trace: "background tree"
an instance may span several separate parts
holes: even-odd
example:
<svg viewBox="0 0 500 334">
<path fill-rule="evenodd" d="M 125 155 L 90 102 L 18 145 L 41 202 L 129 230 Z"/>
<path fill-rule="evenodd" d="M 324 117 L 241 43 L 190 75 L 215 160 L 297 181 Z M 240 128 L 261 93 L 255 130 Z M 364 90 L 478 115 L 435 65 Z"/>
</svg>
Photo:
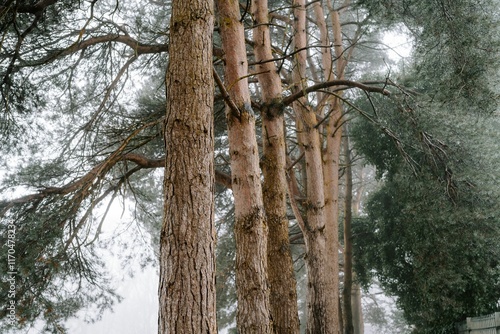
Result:
<svg viewBox="0 0 500 334">
<path fill-rule="evenodd" d="M 363 280 L 373 275 L 379 279 L 382 287 L 391 294 L 398 297 L 397 301 L 409 323 L 415 326 L 415 333 L 453 332 L 455 322 L 462 318 L 491 312 L 497 309 L 500 292 L 498 288 L 498 248 L 495 241 L 498 237 L 499 227 L 497 207 L 499 192 L 491 188 L 488 179 L 498 174 L 498 155 L 493 152 L 497 135 L 490 130 L 498 125 L 498 114 L 483 117 L 456 110 L 454 118 L 442 114 L 439 110 L 420 110 L 422 123 L 431 128 L 435 137 L 431 140 L 447 144 L 441 159 L 447 159 L 446 168 L 439 171 L 445 174 L 435 176 L 439 158 L 429 164 L 428 158 L 413 146 L 413 153 L 409 159 L 418 167 L 413 170 L 400 158 L 381 159 L 381 157 L 398 157 L 397 147 L 383 134 L 374 127 L 364 122 L 358 123 L 355 132 L 357 147 L 365 153 L 367 158 L 378 166 L 379 174 L 384 180 L 384 186 L 373 195 L 367 205 L 368 218 L 357 220 L 354 233 L 360 236 L 356 243 L 356 252 L 361 257 L 356 269 Z M 424 148 L 439 149 L 427 141 Z M 375 149 L 371 144 L 376 137 L 379 144 Z M 412 143 L 406 142 L 400 145 L 410 147 Z M 423 131 L 423 138 L 429 135 Z"/>
<path fill-rule="evenodd" d="M 354 334 L 353 312 L 352 301 L 351 297 L 353 288 L 353 262 L 352 239 L 352 208 L 353 186 L 352 164 L 354 163 L 351 155 L 351 151 L 349 142 L 348 131 L 344 131 L 346 135 L 343 141 L 343 145 L 345 160 L 345 188 L 344 211 L 344 224 L 343 228 L 344 236 L 344 281 L 342 294 L 343 298 L 344 328 L 344 333 L 349 334 Z M 343 130 L 348 130 L 347 125 Z"/>
<path fill-rule="evenodd" d="M 368 205 L 368 218 L 358 225 L 357 253 L 362 254 L 364 264 L 358 267 L 364 278 L 372 274 L 378 277 L 386 291 L 396 296 L 407 320 L 416 327 L 413 331 L 422 333 L 453 332 L 453 322 L 468 315 L 490 312 L 498 307 L 498 290 L 493 277 L 498 276 L 497 253 L 493 240 L 498 237 L 498 215 L 491 204 L 498 201 L 498 193 L 490 189 L 482 176 L 498 174 L 490 140 L 493 135 L 484 122 L 495 125 L 498 121 L 497 99 L 493 86 L 498 77 L 492 69 L 497 63 L 498 48 L 496 31 L 491 25 L 494 21 L 485 17 L 485 8 L 491 8 L 494 2 L 469 3 L 463 2 L 451 3 L 404 2 L 403 6 L 381 2 L 362 1 L 374 16 L 389 24 L 403 23 L 416 38 L 415 65 L 400 82 L 415 87 L 418 92 L 408 94 L 400 111 L 373 99 L 369 102 L 373 111 L 365 118 L 372 121 L 372 125 L 358 125 L 356 137 L 357 147 L 378 169 L 378 174 L 385 182 L 384 187 L 373 196 Z M 458 25 L 474 21 L 478 25 L 469 30 L 457 29 Z M 485 271 L 475 277 L 478 261 Z M 479 261 L 475 258 L 480 252 L 484 258 Z"/>
</svg>

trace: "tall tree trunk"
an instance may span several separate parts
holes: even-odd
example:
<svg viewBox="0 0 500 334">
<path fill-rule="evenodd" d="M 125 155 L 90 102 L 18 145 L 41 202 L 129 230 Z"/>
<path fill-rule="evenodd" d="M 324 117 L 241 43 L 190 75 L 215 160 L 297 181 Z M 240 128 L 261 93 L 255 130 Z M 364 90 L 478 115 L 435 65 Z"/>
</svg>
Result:
<svg viewBox="0 0 500 334">
<path fill-rule="evenodd" d="M 269 289 L 267 279 L 267 229 L 264 213 L 260 176 L 259 157 L 255 127 L 255 118 L 251 105 L 247 76 L 248 67 L 245 44 L 244 28 L 240 20 L 239 3 L 234 1 L 217 0 L 221 38 L 226 60 L 225 73 L 225 80 L 231 105 L 226 105 L 226 113 L 228 125 L 229 145 L 231 160 L 232 188 L 235 202 L 236 272 L 236 279 L 238 303 L 237 320 L 237 326 L 239 334 L 254 333 L 272 333 L 272 326 L 269 307 Z"/>
<path fill-rule="evenodd" d="M 330 263 L 330 274 L 334 277 L 333 296 L 334 300 L 339 300 L 339 264 L 338 251 L 339 247 L 338 232 L 338 226 L 339 210 L 338 206 L 339 192 L 339 170 L 340 154 L 342 134 L 341 122 L 342 116 L 342 107 L 339 99 L 335 97 L 330 97 L 326 106 L 329 117 L 325 127 L 326 141 L 326 146 L 323 158 L 324 188 L 325 196 L 325 231 L 327 238 L 327 244 Z M 336 58 L 335 62 L 337 74 L 334 71 L 334 62 L 330 48 L 324 48 L 322 52 L 322 61 L 324 72 L 324 80 L 329 81 L 335 79 L 344 79 L 340 55 L 342 54 L 342 38 L 340 30 L 335 26 L 334 29 L 334 42 Z M 330 44 L 324 12 L 321 2 L 316 2 L 313 7 L 320 34 L 320 43 L 325 46 Z M 342 318 L 341 310 L 337 302 L 334 311 L 336 319 Z M 335 333 L 340 333 L 343 327 L 339 321 L 338 326 Z M 338 27 L 340 29 L 340 23 Z"/>
<path fill-rule="evenodd" d="M 169 64 L 166 76 L 167 96 L 167 105 L 165 129 L 165 143 L 166 155 L 164 188 L 165 194 L 164 215 L 160 239 L 159 333 L 216 333 L 215 276 L 214 180 L 213 89 L 212 58 L 213 2 L 205 0 L 194 0 L 190 1 L 174 0 L 172 4 L 172 14 L 170 34 Z"/>
<path fill-rule="evenodd" d="M 355 303 L 358 319 L 361 323 L 357 322 L 357 328 L 363 329 L 360 291 L 358 286 L 358 293 L 357 298 L 351 299 L 351 295 L 353 283 L 352 274 L 352 251 L 350 225 L 352 215 L 351 206 L 347 201 L 352 201 L 352 171 L 345 171 L 350 174 L 347 186 L 348 188 L 350 183 L 351 191 L 347 192 L 349 198 L 346 198 L 346 205 L 345 221 L 349 226 L 344 228 L 344 243 L 344 255 L 347 259 L 344 269 L 344 288 L 343 295 L 344 297 L 343 318 L 341 314 L 343 333 L 353 333 L 354 329 L 353 318 L 353 307 L 351 304 Z M 341 98 L 334 98 L 333 103 L 333 110 L 327 131 L 327 160 L 331 170 L 336 176 L 334 177 L 338 180 L 338 174 L 340 155 L 340 151 L 342 132 L 341 122 L 342 118 L 342 107 Z M 348 62 L 355 48 L 355 44 L 351 44 L 351 46 L 346 53 L 343 47 L 342 32 L 340 17 L 340 10 L 334 10 L 331 2 L 327 1 L 333 30 L 335 57 L 335 77 L 338 79 L 344 79 L 345 70 Z M 352 41 L 355 43 L 361 33 L 359 26 Z M 334 236 L 336 247 L 338 247 L 338 238 L 337 234 L 338 222 L 337 222 Z M 338 181 L 332 197 L 338 199 Z M 351 0 L 345 0 L 343 5 L 339 7 L 346 9 Z M 350 160 L 348 160 L 348 169 L 351 169 Z M 345 284 L 352 286 L 346 289 Z M 336 211 L 337 211 L 336 217 L 338 217 L 338 204 Z M 322 43 L 326 42 L 322 36 Z M 340 97 L 343 93 L 339 92 Z M 329 76 L 333 75 L 333 72 Z"/>
<path fill-rule="evenodd" d="M 352 247 L 352 233 L 351 229 L 352 213 L 352 194 L 353 190 L 352 171 L 352 166 L 351 168 L 352 161 L 350 151 L 348 134 L 347 133 L 347 126 L 345 126 L 346 137 L 344 139 L 344 150 L 346 167 L 345 172 L 346 184 L 345 188 L 344 229 L 344 285 L 343 289 L 344 315 L 344 334 L 354 334 L 353 315 L 351 303 L 351 295 L 353 287 L 352 256 L 353 258 Z"/>
<path fill-rule="evenodd" d="M 306 332 L 312 334 L 321 333 L 338 334 L 338 294 L 335 290 L 335 281 L 339 279 L 331 274 L 331 267 L 325 228 L 325 208 L 323 173 L 320 138 L 315 114 L 313 109 L 309 106 L 306 98 L 302 98 L 293 104 L 297 119 L 296 123 L 299 142 L 303 149 L 306 163 L 307 191 L 306 218 L 303 229 L 307 253 L 305 258 L 307 267 L 308 277 L 308 322 Z M 302 89 L 305 84 L 306 78 L 305 74 L 307 53 L 305 49 L 307 45 L 306 32 L 306 13 L 305 0 L 295 0 L 293 4 L 294 8 L 294 20 L 295 24 L 294 47 L 297 52 L 293 76 L 296 91 Z"/>
<path fill-rule="evenodd" d="M 278 334 L 290 334 L 299 332 L 299 324 L 295 276 L 289 242 L 286 194 L 287 190 L 286 169 L 286 156 L 284 126 L 283 107 L 280 102 L 282 93 L 281 81 L 274 62 L 269 62 L 273 57 L 271 50 L 267 0 L 253 0 L 252 5 L 252 12 L 256 27 L 253 30 L 256 67 L 257 76 L 262 92 L 262 140 L 263 148 L 262 167 L 264 178 L 263 189 L 264 205 L 269 229 L 268 250 L 268 267 L 269 281 L 271 286 L 270 299 L 273 322 L 274 332 Z"/>
<path fill-rule="evenodd" d="M 364 323 L 362 307 L 361 298 L 361 289 L 360 285 L 356 281 L 356 274 L 357 273 L 353 272 L 353 280 L 352 297 L 351 302 L 354 334 L 364 334 Z M 362 196 L 363 196 L 364 182 L 364 172 L 362 167 L 361 171 L 357 178 L 357 182 L 359 183 L 359 187 L 356 190 L 356 196 L 353 196 L 352 213 L 355 217 L 359 216 Z M 354 255 L 353 257 L 353 264 L 354 262 Z"/>
</svg>

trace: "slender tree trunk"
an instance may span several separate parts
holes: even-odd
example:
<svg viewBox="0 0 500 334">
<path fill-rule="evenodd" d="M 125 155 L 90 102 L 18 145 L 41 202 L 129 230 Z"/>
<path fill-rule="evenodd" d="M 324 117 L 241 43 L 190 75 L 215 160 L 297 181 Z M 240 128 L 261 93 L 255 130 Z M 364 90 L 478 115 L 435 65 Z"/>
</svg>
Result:
<svg viewBox="0 0 500 334">
<path fill-rule="evenodd" d="M 321 333 L 338 334 L 338 291 L 335 295 L 335 282 L 338 278 L 331 275 L 331 259 L 329 255 L 325 227 L 325 204 L 323 174 L 320 138 L 315 113 L 309 105 L 306 98 L 302 98 L 293 104 L 297 119 L 298 140 L 304 151 L 306 166 L 307 190 L 306 218 L 303 229 L 306 246 L 306 261 L 308 276 L 308 322 L 306 332 L 312 334 Z M 307 45 L 306 34 L 306 13 L 305 0 L 295 0 L 293 4 L 294 8 L 294 20 L 295 24 L 294 47 L 297 52 L 295 65 L 293 73 L 293 77 L 297 90 L 301 89 L 306 83 L 306 61 L 307 53 L 305 49 Z"/>
<path fill-rule="evenodd" d="M 325 128 L 326 138 L 326 148 L 323 157 L 324 186 L 325 196 L 325 220 L 326 222 L 325 231 L 327 238 L 327 249 L 329 257 L 330 273 L 334 280 L 332 289 L 333 293 L 332 299 L 339 300 L 339 258 L 338 251 L 339 247 L 338 230 L 339 208 L 338 204 L 339 196 L 339 162 L 342 133 L 339 125 L 342 114 L 337 100 L 330 107 L 332 110 Z M 336 302 L 334 313 L 336 319 L 342 318 L 341 310 Z M 340 333 L 343 328 L 339 322 L 335 333 Z"/>
<path fill-rule="evenodd" d="M 341 316 L 343 333 L 353 333 L 355 327 L 363 332 L 363 326 L 360 291 L 358 285 L 356 298 L 351 299 L 353 280 L 352 264 L 353 260 L 350 228 L 350 224 L 352 215 L 351 211 L 352 205 L 346 202 L 346 215 L 345 220 L 349 226 L 344 228 L 344 233 L 347 229 L 347 235 L 344 234 L 345 245 L 344 246 L 344 255 L 347 259 L 344 269 L 344 285 L 351 285 L 351 288 L 344 289 L 343 293 L 344 299 L 344 308 L 343 306 L 344 317 Z M 336 78 L 343 79 L 347 64 L 355 48 L 355 44 L 352 44 L 346 53 L 343 47 L 342 32 L 340 17 L 340 11 L 334 10 L 330 1 L 327 2 L 333 30 L 335 55 L 336 61 Z M 330 120 L 330 131 L 336 132 L 337 139 L 335 140 L 329 136 L 331 144 L 335 152 L 328 159 L 333 162 L 337 171 L 340 154 L 341 136 L 341 99 L 335 98 L 333 104 L 338 111 L 333 113 L 333 117 Z M 351 197 L 345 199 L 351 201 L 352 199 L 352 172 L 349 170 L 350 178 L 346 183 L 350 183 L 351 191 L 347 192 Z M 359 27 L 353 39 L 355 43 L 361 32 Z M 341 7 L 347 8 L 351 0 L 345 0 Z M 357 318 L 353 319 L 354 308 L 356 310 Z M 351 168 L 349 160 L 347 168 Z M 341 97 L 342 92 L 338 93 Z M 353 323 L 357 320 L 356 325 Z M 338 191 L 336 196 L 338 199 Z"/>
<path fill-rule="evenodd" d="M 248 69 L 243 25 L 240 21 L 239 2 L 233 1 L 217 0 L 221 38 L 226 60 L 225 73 L 225 81 L 232 107 L 226 105 L 226 113 L 228 125 L 229 145 L 231 160 L 232 188 L 235 202 L 236 272 L 236 279 L 238 303 L 237 320 L 237 326 L 239 334 L 254 333 L 272 333 L 272 326 L 269 305 L 269 289 L 267 279 L 267 229 L 264 213 L 260 175 L 259 156 L 256 138 L 255 123 L 255 117 L 251 105 L 248 83 L 246 78 Z"/>
<path fill-rule="evenodd" d="M 172 4 L 172 15 L 170 33 L 169 65 L 166 76 L 167 96 L 167 107 L 165 129 L 166 158 L 164 187 L 165 195 L 164 215 L 160 239 L 159 333 L 216 333 L 215 272 L 214 183 L 213 90 L 212 59 L 213 1 L 199 0 L 186 1 L 174 0 Z"/>
<path fill-rule="evenodd" d="M 352 310 L 353 324 L 354 334 L 364 334 L 364 324 L 362 308 L 361 299 L 361 289 L 359 284 L 353 283 L 352 295 L 351 304 Z M 353 281 L 355 281 L 355 273 L 353 273 Z"/>
<path fill-rule="evenodd" d="M 286 169 L 286 155 L 284 130 L 283 107 L 280 102 L 282 93 L 281 80 L 277 72 L 274 62 L 262 62 L 273 58 L 271 50 L 267 0 L 253 0 L 252 5 L 252 12 L 256 27 L 253 32 L 255 60 L 262 63 L 255 66 L 262 92 L 262 130 L 263 156 L 261 160 L 264 178 L 263 189 L 264 205 L 269 229 L 268 250 L 268 271 L 271 288 L 270 299 L 274 331 L 276 334 L 299 333 L 299 324 L 295 276 L 289 242 L 286 194 L 287 190 Z"/>
<path fill-rule="evenodd" d="M 338 316 L 339 320 L 339 333 L 343 333 L 344 323 L 343 324 L 342 307 L 342 302 L 340 297 L 339 296 L 338 302 L 338 306 L 339 312 Z"/>
<path fill-rule="evenodd" d="M 364 334 L 364 323 L 362 307 L 361 298 L 361 289 L 360 285 L 356 281 L 356 274 L 357 273 L 353 272 L 353 280 L 352 297 L 351 301 L 353 322 L 354 334 Z M 362 196 L 363 194 L 364 182 L 364 173 L 361 167 L 361 171 L 357 178 L 357 182 L 359 183 L 359 187 L 356 190 L 356 196 L 353 196 L 352 213 L 355 217 L 359 216 Z M 353 264 L 354 262 L 354 255 L 353 257 Z"/>
<path fill-rule="evenodd" d="M 351 303 L 351 295 L 353 287 L 352 256 L 353 258 L 352 247 L 352 233 L 351 229 L 352 213 L 352 195 L 353 189 L 351 159 L 349 143 L 349 139 L 347 135 L 344 139 L 344 153 L 346 157 L 345 163 L 346 161 L 345 178 L 346 176 L 344 219 L 344 286 L 343 291 L 344 313 L 344 334 L 354 334 L 353 315 Z"/>
<path fill-rule="evenodd" d="M 338 251 L 339 247 L 338 232 L 338 224 L 339 210 L 338 206 L 339 192 L 339 164 L 342 134 L 341 124 L 342 114 L 342 109 L 339 98 L 330 97 L 326 106 L 329 116 L 328 120 L 325 127 L 326 141 L 326 146 L 323 158 L 324 188 L 325 196 L 325 231 L 327 238 L 330 272 L 334 278 L 333 293 L 333 298 L 339 301 L 339 264 Z M 343 79 L 342 65 L 339 56 L 342 52 L 342 37 L 339 30 L 334 29 L 334 42 L 336 57 L 335 62 L 337 73 L 334 72 L 334 62 L 330 48 L 324 48 L 322 51 L 322 61 L 324 72 L 324 80 L 329 81 L 335 79 Z M 313 7 L 320 34 L 320 41 L 322 45 L 329 45 L 330 43 L 322 3 L 318 2 L 313 5 Z M 337 302 L 333 311 L 336 319 L 342 318 L 341 310 Z M 339 320 L 335 333 L 340 333 L 343 329 Z"/>
</svg>

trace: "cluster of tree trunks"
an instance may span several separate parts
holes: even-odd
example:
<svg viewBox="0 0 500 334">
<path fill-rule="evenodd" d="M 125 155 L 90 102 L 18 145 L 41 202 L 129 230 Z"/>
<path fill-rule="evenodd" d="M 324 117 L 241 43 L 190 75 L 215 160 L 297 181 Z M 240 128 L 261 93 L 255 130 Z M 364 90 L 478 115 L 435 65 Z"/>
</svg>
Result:
<svg viewBox="0 0 500 334">
<path fill-rule="evenodd" d="M 172 1 L 173 8 L 170 35 L 170 62 L 167 74 L 167 115 L 165 127 L 166 156 L 165 183 L 165 216 L 161 237 L 160 332 L 215 332 L 214 281 L 213 162 L 212 105 L 213 91 L 212 74 L 216 79 L 220 89 L 225 95 L 231 169 L 231 185 L 235 207 L 236 277 L 238 303 L 237 322 L 238 333 L 299 333 L 299 326 L 295 275 L 289 245 L 287 207 L 288 182 L 295 177 L 288 169 L 285 141 L 283 90 L 272 53 L 267 0 L 252 0 L 250 10 L 254 23 L 253 34 L 253 49 L 255 60 L 255 71 L 261 91 L 262 139 L 263 156 L 259 157 L 254 111 L 251 104 L 248 77 L 248 59 L 239 1 L 215 0 L 224 57 L 224 80 L 212 69 L 211 48 L 214 13 L 209 1 L 198 0 L 187 2 Z M 338 221 L 339 178 L 342 132 L 342 111 L 341 94 L 317 93 L 324 101 L 315 109 L 309 104 L 307 94 L 298 95 L 292 102 L 299 145 L 304 157 L 306 200 L 304 218 L 299 210 L 293 210 L 304 235 L 308 284 L 307 308 L 308 312 L 307 333 L 340 333 L 342 320 L 339 299 Z M 294 0 L 294 92 L 307 89 L 307 55 L 306 0 Z M 339 13 L 331 10 L 336 62 L 332 61 L 330 48 L 322 48 L 323 73 L 319 73 L 325 81 L 342 80 L 347 58 L 343 51 Z M 316 1 L 313 5 L 322 45 L 330 45 L 322 4 Z M 352 316 L 346 311 L 346 333 L 352 333 Z M 299 194 L 295 186 L 288 194 L 292 203 Z M 344 303 L 350 303 L 350 284 L 344 294 Z M 323 126 L 318 120 L 318 114 L 329 119 Z M 326 142 L 321 138 L 324 130 Z"/>
</svg>

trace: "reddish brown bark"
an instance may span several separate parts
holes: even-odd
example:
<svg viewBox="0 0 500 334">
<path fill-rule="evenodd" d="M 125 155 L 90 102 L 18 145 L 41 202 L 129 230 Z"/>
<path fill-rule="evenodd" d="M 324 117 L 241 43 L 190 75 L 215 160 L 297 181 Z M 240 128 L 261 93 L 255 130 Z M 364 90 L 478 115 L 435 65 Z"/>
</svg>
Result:
<svg viewBox="0 0 500 334">
<path fill-rule="evenodd" d="M 337 96 L 331 96 L 326 106 L 329 116 L 325 129 L 326 139 L 326 146 L 324 157 L 325 207 L 327 225 L 326 229 L 332 268 L 331 272 L 335 279 L 335 298 L 339 299 L 339 261 L 338 256 L 339 242 L 338 238 L 339 198 L 339 177 L 340 157 L 342 134 L 342 111 L 341 98 L 342 92 L 337 92 Z M 339 16 L 337 11 L 331 11 L 334 41 L 335 59 L 332 55 L 330 49 L 323 50 L 322 59 L 325 80 L 344 80 L 344 75 L 345 63 L 343 57 L 342 37 Z M 320 3 L 315 3 L 314 8 L 317 22 L 320 29 L 320 39 L 321 43 L 330 44 L 323 8 Z M 342 319 L 341 308 L 337 306 L 335 311 L 338 318 Z M 345 323 L 343 320 L 339 325 L 339 332 L 345 331 Z"/>
<path fill-rule="evenodd" d="M 253 32 L 254 38 L 254 51 L 256 64 L 256 72 L 261 74 L 257 76 L 262 92 L 262 105 L 261 112 L 262 116 L 263 150 L 263 156 L 261 160 L 264 178 L 263 189 L 264 205 L 269 229 L 268 250 L 268 271 L 271 288 L 270 299 L 274 333 L 280 334 L 290 334 L 299 332 L 299 325 L 295 277 L 289 243 L 286 194 L 287 190 L 286 169 L 286 155 L 284 130 L 283 107 L 281 101 L 282 90 L 281 81 L 274 62 L 269 62 L 273 57 L 271 50 L 268 15 L 268 7 L 267 0 L 254 0 L 252 4 L 252 12 L 255 24 Z"/>
<path fill-rule="evenodd" d="M 299 141 L 305 156 L 307 186 L 306 192 L 307 196 L 306 215 L 303 232 L 306 245 L 306 262 L 308 274 L 308 316 L 307 333 L 325 333 L 338 334 L 338 292 L 336 293 L 336 282 L 338 278 L 332 274 L 332 256 L 329 252 L 326 217 L 325 212 L 325 185 L 323 177 L 323 170 L 320 135 L 314 110 L 310 107 L 306 98 L 301 98 L 293 104 L 297 119 L 296 121 Z M 294 7 L 295 35 L 294 37 L 295 50 L 303 50 L 296 54 L 296 61 L 293 76 L 297 91 L 303 90 L 305 84 L 306 52 L 304 48 L 307 46 L 306 33 L 306 12 L 304 0 L 294 0 Z"/>
<path fill-rule="evenodd" d="M 236 279 L 238 303 L 237 318 L 237 324 L 238 332 L 242 334 L 251 333 L 272 333 L 272 325 L 269 307 L 269 288 L 267 278 L 267 228 L 265 219 L 260 178 L 259 156 L 256 138 L 255 119 L 251 106 L 248 82 L 246 78 L 248 69 L 243 26 L 240 21 L 239 6 L 238 1 L 228 1 L 218 0 L 217 5 L 222 43 L 225 54 L 225 83 L 231 106 L 226 107 L 232 175 L 232 187 L 235 205 L 236 270 Z"/>
<path fill-rule="evenodd" d="M 159 326 L 159 333 L 216 333 L 215 280 L 214 176 L 213 95 L 212 50 L 213 12 L 212 1 L 198 0 L 187 1 L 175 0 L 172 3 L 172 16 L 170 34 L 170 59 L 166 77 L 167 95 L 167 107 L 165 129 L 165 147 L 166 151 L 164 188 L 165 194 L 164 216 L 160 239 Z"/>
</svg>

